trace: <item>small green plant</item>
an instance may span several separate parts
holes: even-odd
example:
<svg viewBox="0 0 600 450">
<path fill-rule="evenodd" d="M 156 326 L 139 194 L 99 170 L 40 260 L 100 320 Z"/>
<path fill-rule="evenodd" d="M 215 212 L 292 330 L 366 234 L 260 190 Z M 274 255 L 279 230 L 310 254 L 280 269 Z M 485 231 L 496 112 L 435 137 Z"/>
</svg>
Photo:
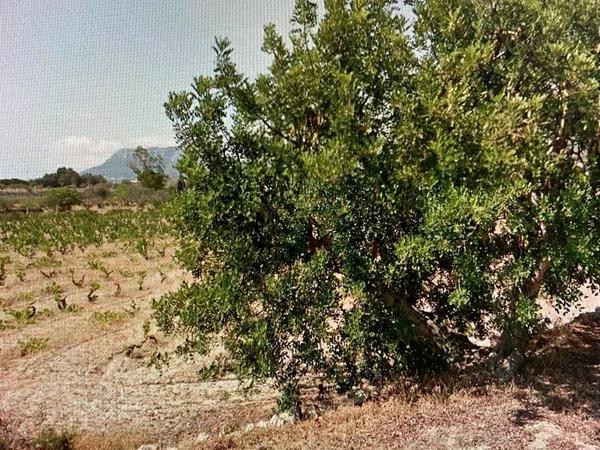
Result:
<svg viewBox="0 0 600 450">
<path fill-rule="evenodd" d="M 147 272 L 145 271 L 141 271 L 137 273 L 137 276 L 138 290 L 141 291 L 143 290 L 143 284 L 147 275 Z"/>
<path fill-rule="evenodd" d="M 70 210 L 72 207 L 81 203 L 81 197 L 77 191 L 68 187 L 61 188 L 54 188 L 46 192 L 44 199 L 45 206 L 61 211 Z"/>
<path fill-rule="evenodd" d="M 134 273 L 128 270 L 124 269 L 120 269 L 118 272 L 121 277 L 126 278 L 132 278 L 134 275 Z"/>
<path fill-rule="evenodd" d="M 70 268 L 69 271 L 71 277 L 71 281 L 73 285 L 80 288 L 84 286 L 83 285 L 85 278 L 86 275 L 84 274 L 78 279 L 75 278 L 75 273 L 74 269 Z"/>
<path fill-rule="evenodd" d="M 144 259 L 148 259 L 149 257 L 148 250 L 149 244 L 147 239 L 145 238 L 139 238 L 135 243 L 135 247 L 138 252 L 142 255 Z"/>
<path fill-rule="evenodd" d="M 25 341 L 20 341 L 19 343 L 21 356 L 25 356 L 42 351 L 47 347 L 48 338 L 39 338 L 35 337 L 29 339 Z"/>
<path fill-rule="evenodd" d="M 122 311 L 106 311 L 102 312 L 94 312 L 92 319 L 93 321 L 102 325 L 110 325 L 124 320 L 126 316 L 126 313 Z"/>
<path fill-rule="evenodd" d="M 39 269 L 46 268 L 54 268 L 58 267 L 62 265 L 61 261 L 47 255 L 44 255 L 37 259 L 32 263 L 31 262 L 31 267 Z"/>
<path fill-rule="evenodd" d="M 63 295 L 64 291 L 61 286 L 54 282 L 46 288 L 46 292 L 52 296 L 57 305 L 58 309 L 62 311 L 66 309 L 67 305 L 66 301 L 66 297 Z"/>
<path fill-rule="evenodd" d="M 34 305 L 30 305 L 29 307 L 20 309 L 11 309 L 7 310 L 7 313 L 14 318 L 19 325 L 23 325 L 30 324 L 35 322 L 34 318 L 37 312 L 37 311 Z"/>
<path fill-rule="evenodd" d="M 92 303 L 93 303 L 98 300 L 98 297 L 96 293 L 100 288 L 100 284 L 96 282 L 94 282 L 90 287 L 87 296 L 88 301 Z"/>
<path fill-rule="evenodd" d="M 101 264 L 99 260 L 94 257 L 93 257 L 87 261 L 88 266 L 93 270 L 100 270 L 100 266 Z"/>
<path fill-rule="evenodd" d="M 31 303 L 34 299 L 34 292 L 21 292 L 17 298 L 18 303 L 19 302 L 25 303 Z"/>
<path fill-rule="evenodd" d="M 72 304 L 68 304 L 70 305 L 67 305 L 64 311 L 67 313 L 77 313 L 81 311 L 82 311 L 83 308 L 81 306 Z"/>
<path fill-rule="evenodd" d="M 97 270 L 103 273 L 106 279 L 107 278 L 108 279 L 110 275 L 114 272 L 113 271 L 108 269 L 103 263 L 94 258 L 89 261 L 88 262 L 89 267 L 94 270 Z"/>
</svg>

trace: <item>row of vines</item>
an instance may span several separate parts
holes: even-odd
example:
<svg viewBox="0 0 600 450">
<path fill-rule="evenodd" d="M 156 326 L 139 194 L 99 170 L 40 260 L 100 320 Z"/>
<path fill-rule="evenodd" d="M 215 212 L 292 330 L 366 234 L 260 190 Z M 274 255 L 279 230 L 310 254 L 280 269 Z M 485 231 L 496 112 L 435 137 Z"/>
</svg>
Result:
<svg viewBox="0 0 600 450">
<path fill-rule="evenodd" d="M 159 239 L 173 234 L 173 227 L 165 218 L 165 211 L 160 208 L 143 210 L 112 210 L 102 213 L 98 213 L 86 210 L 67 212 L 10 216 L 0 217 L 0 253 L 10 250 L 14 250 L 23 256 L 31 256 L 39 251 L 49 254 L 56 252 L 67 254 L 77 249 L 82 251 L 87 247 L 93 246 L 98 247 L 107 242 L 116 242 L 124 244 L 139 252 L 142 256 L 147 257 L 149 250 Z"/>
</svg>

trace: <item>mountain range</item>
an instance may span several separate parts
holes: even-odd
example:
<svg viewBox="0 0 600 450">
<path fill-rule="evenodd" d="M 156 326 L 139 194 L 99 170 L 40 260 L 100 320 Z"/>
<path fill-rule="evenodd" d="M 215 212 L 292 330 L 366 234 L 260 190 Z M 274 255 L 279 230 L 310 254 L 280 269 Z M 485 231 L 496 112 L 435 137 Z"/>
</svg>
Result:
<svg viewBox="0 0 600 450">
<path fill-rule="evenodd" d="M 97 166 L 82 171 L 83 174 L 103 175 L 107 180 L 114 181 L 134 180 L 137 177 L 130 167 L 133 159 L 135 149 L 131 148 L 125 148 L 117 151 L 103 163 Z M 170 177 L 178 178 L 178 172 L 175 166 L 181 155 L 181 150 L 176 147 L 169 147 L 163 148 L 157 147 L 153 147 L 147 149 L 151 155 L 162 157 L 166 174 Z"/>
</svg>

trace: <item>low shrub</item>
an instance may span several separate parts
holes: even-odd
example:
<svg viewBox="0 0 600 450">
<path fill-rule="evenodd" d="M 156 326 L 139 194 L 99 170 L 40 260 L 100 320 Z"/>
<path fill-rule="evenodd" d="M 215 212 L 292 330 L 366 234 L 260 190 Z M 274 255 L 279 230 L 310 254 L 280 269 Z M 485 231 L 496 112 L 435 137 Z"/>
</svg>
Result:
<svg viewBox="0 0 600 450">
<path fill-rule="evenodd" d="M 81 204 L 81 195 L 75 190 L 68 187 L 61 188 L 49 189 L 45 194 L 44 201 L 45 206 L 62 211 L 70 210 L 73 206 Z"/>
</svg>

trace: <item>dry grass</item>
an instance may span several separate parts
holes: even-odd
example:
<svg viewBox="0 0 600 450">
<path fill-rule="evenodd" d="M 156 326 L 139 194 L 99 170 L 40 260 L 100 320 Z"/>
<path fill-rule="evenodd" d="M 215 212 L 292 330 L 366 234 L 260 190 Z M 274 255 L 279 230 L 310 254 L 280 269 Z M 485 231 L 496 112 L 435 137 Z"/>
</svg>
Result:
<svg viewBox="0 0 600 450">
<path fill-rule="evenodd" d="M 531 354 L 535 359 L 531 360 L 524 377 L 516 384 L 465 388 L 446 393 L 427 394 L 411 402 L 405 395 L 392 397 L 360 407 L 344 406 L 317 419 L 286 426 L 280 429 L 268 428 L 207 441 L 206 448 L 217 449 L 236 448 L 285 449 L 472 449 L 476 448 L 497 449 L 535 448 L 562 449 L 600 449 L 600 314 L 593 319 L 584 317 L 567 326 L 546 333 L 533 343 Z"/>
<path fill-rule="evenodd" d="M 153 440 L 144 431 L 136 430 L 126 431 L 97 434 L 88 433 L 73 436 L 72 444 L 73 450 L 125 450 L 136 449 Z"/>
</svg>

